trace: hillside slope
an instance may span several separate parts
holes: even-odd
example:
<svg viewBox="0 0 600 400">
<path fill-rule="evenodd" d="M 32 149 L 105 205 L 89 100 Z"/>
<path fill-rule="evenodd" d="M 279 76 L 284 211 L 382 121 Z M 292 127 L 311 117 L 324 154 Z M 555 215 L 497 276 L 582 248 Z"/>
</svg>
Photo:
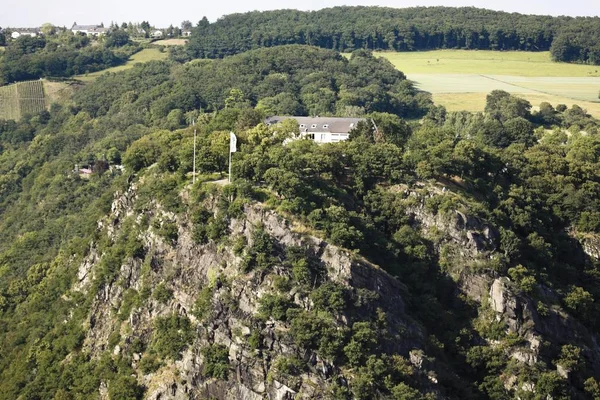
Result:
<svg viewBox="0 0 600 400">
<path fill-rule="evenodd" d="M 19 120 L 25 114 L 36 114 L 46 109 L 46 98 L 43 83 L 41 80 L 34 81 L 20 82 L 5 86 L 0 86 L 0 119 L 7 119 Z"/>
</svg>

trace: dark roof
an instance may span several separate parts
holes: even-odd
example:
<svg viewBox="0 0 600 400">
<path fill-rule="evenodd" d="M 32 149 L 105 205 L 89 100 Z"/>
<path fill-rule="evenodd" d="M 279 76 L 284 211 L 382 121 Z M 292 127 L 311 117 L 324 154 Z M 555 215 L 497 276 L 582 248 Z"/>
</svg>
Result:
<svg viewBox="0 0 600 400">
<path fill-rule="evenodd" d="M 40 28 L 10 28 L 10 30 L 13 32 L 26 33 L 40 33 Z"/>
<path fill-rule="evenodd" d="M 353 118 L 331 117 L 309 117 L 287 116 L 273 116 L 267 118 L 265 122 L 270 125 L 272 124 L 276 124 L 288 119 L 295 119 L 300 126 L 300 132 L 333 133 L 348 133 L 361 121 L 366 120 L 363 118 Z"/>
<path fill-rule="evenodd" d="M 75 23 L 74 23 L 71 29 L 72 30 L 86 30 L 88 31 L 102 29 L 106 29 L 102 26 L 100 25 L 79 25 Z"/>
</svg>

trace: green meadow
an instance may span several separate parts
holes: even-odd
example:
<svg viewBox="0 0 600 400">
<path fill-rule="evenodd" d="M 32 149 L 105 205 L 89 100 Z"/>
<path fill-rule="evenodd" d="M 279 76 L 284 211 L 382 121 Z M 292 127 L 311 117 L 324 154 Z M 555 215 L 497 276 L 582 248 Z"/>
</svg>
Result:
<svg viewBox="0 0 600 400">
<path fill-rule="evenodd" d="M 143 63 L 156 60 L 162 60 L 166 59 L 168 55 L 166 52 L 162 52 L 156 48 L 146 48 L 134 54 L 130 58 L 125 64 L 92 73 L 84 74 L 73 77 L 82 81 L 91 81 L 108 72 L 117 72 L 129 69 L 138 63 Z"/>
</svg>

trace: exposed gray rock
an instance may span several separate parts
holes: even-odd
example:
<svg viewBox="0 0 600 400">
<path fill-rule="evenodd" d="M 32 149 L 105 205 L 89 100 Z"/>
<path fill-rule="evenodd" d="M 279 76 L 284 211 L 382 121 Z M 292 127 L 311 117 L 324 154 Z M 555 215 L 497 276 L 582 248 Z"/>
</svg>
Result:
<svg viewBox="0 0 600 400">
<path fill-rule="evenodd" d="M 247 342 L 254 328 L 248 323 L 257 312 L 260 298 L 273 290 L 273 278 L 260 270 L 241 275 L 239 267 L 241 259 L 233 254 L 231 247 L 211 243 L 199 246 L 192 239 L 188 223 L 156 206 L 151 212 L 153 219 L 175 221 L 180 228 L 177 243 L 169 243 L 149 229 L 143 231 L 140 238 L 146 253 L 146 260 L 132 259 L 125 260 L 115 281 L 102 287 L 92 303 L 84 349 L 97 358 L 105 350 L 127 352 L 133 336 L 147 340 L 151 337 L 155 318 L 173 313 L 189 316 L 192 321 L 197 321 L 191 313 L 200 290 L 221 275 L 227 278 L 227 285 L 214 288 L 212 316 L 197 326 L 197 336 L 178 362 L 169 362 L 156 372 L 144 376 L 138 372 L 140 383 L 147 387 L 146 399 L 196 399 L 205 398 L 258 400 L 266 397 L 272 399 L 323 398 L 325 386 L 335 367 L 309 352 L 304 352 L 304 357 L 309 360 L 310 370 L 298 377 L 298 386 L 288 386 L 287 382 L 269 381 L 267 376 L 274 358 L 258 357 L 256 351 L 250 349 Z M 302 246 L 323 267 L 328 279 L 352 289 L 365 289 L 378 293 L 377 305 L 387 313 L 390 326 L 403 331 L 402 339 L 391 342 L 394 351 L 408 356 L 408 351 L 421 347 L 424 340 L 420 327 L 405 314 L 405 305 L 402 295 L 407 290 L 399 281 L 377 266 L 356 255 L 332 245 L 318 238 L 295 233 L 292 224 L 274 212 L 257 205 L 245 206 L 245 217 L 230 221 L 231 238 L 243 234 L 251 244 L 254 230 L 260 225 L 272 236 L 281 252 L 287 246 Z M 149 282 L 152 290 L 161 282 L 173 292 L 172 298 L 164 305 L 151 298 L 139 308 L 134 309 L 123 323 L 117 317 L 125 291 L 129 289 L 141 290 Z M 213 342 L 227 347 L 230 366 L 230 379 L 225 382 L 207 378 L 203 375 L 204 361 L 200 350 Z M 299 349 L 284 335 L 288 328 L 280 322 L 268 321 L 261 334 L 265 351 L 277 355 L 297 356 Z M 131 214 L 135 200 L 135 190 L 129 190 L 116 198 L 110 215 L 99 226 L 115 238 L 125 217 Z M 78 290 L 88 291 L 95 267 L 103 257 L 94 248 L 81 266 L 81 279 L 77 285 Z M 293 292 L 296 303 L 302 308 L 311 308 L 310 301 L 298 292 Z M 116 348 L 108 349 L 109 338 L 113 332 L 121 332 L 121 341 Z M 283 274 L 290 273 L 276 266 L 271 273 Z M 132 360 L 134 369 L 142 358 L 138 353 Z M 144 262 L 151 267 L 142 275 Z M 342 314 L 341 321 L 349 321 Z"/>
</svg>

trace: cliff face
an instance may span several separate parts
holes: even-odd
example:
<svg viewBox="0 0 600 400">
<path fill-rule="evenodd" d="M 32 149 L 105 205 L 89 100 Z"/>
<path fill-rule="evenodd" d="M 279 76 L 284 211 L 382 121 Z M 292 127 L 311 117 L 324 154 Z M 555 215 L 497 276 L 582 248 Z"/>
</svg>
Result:
<svg viewBox="0 0 600 400">
<path fill-rule="evenodd" d="M 378 310 L 384 313 L 389 338 L 383 345 L 386 352 L 400 354 L 413 361 L 417 379 L 421 380 L 436 394 L 435 373 L 423 367 L 424 332 L 406 313 L 403 295 L 407 290 L 402 283 L 378 267 L 352 253 L 309 235 L 296 233 L 292 224 L 275 213 L 258 205 L 245 205 L 242 216 L 229 220 L 228 237 L 220 245 L 212 241 L 205 244 L 195 244 L 189 220 L 165 211 L 159 205 L 145 214 L 134 214 L 137 189 L 133 185 L 128 192 L 116 197 L 109 217 L 99 223 L 99 229 L 116 241 L 126 218 L 131 217 L 138 223 L 144 219 L 175 222 L 177 229 L 176 241 L 167 240 L 149 228 L 138 234 L 145 251 L 145 259 L 130 257 L 120 266 L 117 279 L 99 289 L 94 298 L 89 317 L 84 348 L 97 358 L 104 352 L 131 354 L 132 366 L 138 371 L 139 382 L 147 388 L 146 399 L 226 398 L 231 399 L 282 399 L 323 397 L 334 375 L 343 383 L 351 378 L 352 372 L 342 371 L 334 363 L 319 356 L 316 351 L 300 347 L 289 338 L 290 323 L 270 318 L 257 323 L 262 298 L 278 292 L 277 281 L 292 273 L 284 265 L 286 251 L 299 248 L 322 272 L 319 284 L 334 283 L 346 289 L 354 303 L 351 309 L 345 309 L 335 315 L 337 329 L 350 329 L 355 321 L 366 319 Z M 193 334 L 178 360 L 169 359 L 156 371 L 144 374 L 138 365 L 143 356 L 135 347 L 138 342 L 148 343 L 152 341 L 156 319 L 174 314 L 189 318 L 193 327 Z M 241 241 L 252 247 L 255 234 L 258 229 L 267 233 L 274 243 L 275 260 L 271 268 L 242 272 L 243 254 L 234 251 L 232 243 Z M 228 380 L 206 377 L 205 357 L 200 350 L 216 344 L 224 346 L 228 351 L 229 369 Z M 103 256 L 94 245 L 80 269 L 76 289 L 85 292 L 95 289 L 93 282 Z M 119 318 L 128 293 L 148 291 L 155 292 L 159 286 L 171 293 L 168 300 L 160 301 L 153 295 L 133 309 L 127 318 Z M 274 361 L 283 357 L 295 357 L 306 361 L 309 367 L 297 376 L 278 376 L 273 370 Z M 298 310 L 310 310 L 314 308 L 313 300 L 303 291 L 293 285 L 287 293 Z M 196 300 L 208 286 L 212 291 L 209 299 L 211 311 L 201 321 L 193 312 Z M 260 338 L 260 343 L 249 344 L 251 336 Z"/>
<path fill-rule="evenodd" d="M 100 222 L 98 228 L 112 245 L 121 239 L 127 224 L 133 224 L 136 238 L 143 250 L 123 259 L 115 279 L 101 285 L 95 284 L 107 252 L 97 243 L 93 245 L 86 260 L 81 264 L 75 289 L 94 296 L 88 320 L 84 349 L 97 359 L 107 351 L 115 356 L 126 355 L 149 399 L 260 399 L 325 398 L 332 384 L 344 387 L 356 379 L 357 369 L 338 365 L 333 357 L 322 356 L 328 351 L 308 340 L 301 342 L 293 333 L 300 318 L 265 312 L 265 303 L 274 296 L 285 297 L 296 314 L 321 311 L 310 291 L 330 284 L 345 290 L 345 305 L 331 310 L 333 331 L 348 334 L 356 329 L 355 323 L 367 321 L 379 327 L 378 343 L 385 354 L 398 354 L 405 362 L 411 381 L 435 398 L 447 397 L 438 384 L 439 375 L 451 375 L 446 365 L 427 356 L 427 332 L 413 319 L 405 298 L 409 291 L 398 279 L 359 256 L 306 233 L 299 233 L 303 228 L 258 204 L 246 204 L 237 216 L 228 219 L 225 238 L 199 243 L 194 237 L 194 224 L 190 215 L 170 213 L 154 201 L 149 209 L 136 211 L 137 189 L 133 184 L 128 191 L 115 197 L 110 215 Z M 443 215 L 430 213 L 424 207 L 414 206 L 406 212 L 425 237 L 435 230 L 434 250 L 438 256 L 445 255 L 457 285 L 456 297 L 462 294 L 479 306 L 479 318 L 489 317 L 502 325 L 505 332 L 519 337 L 518 344 L 499 350 L 517 363 L 532 366 L 539 362 L 552 363 L 556 352 L 548 351 L 548 344 L 558 348 L 565 342 L 578 343 L 593 371 L 600 372 L 600 351 L 597 336 L 557 307 L 540 315 L 532 298 L 516 289 L 510 279 L 490 270 L 464 269 L 465 265 L 498 257 L 498 232 L 485 221 L 458 211 Z M 174 357 L 157 356 L 163 361 L 151 369 L 143 365 L 152 356 L 152 347 L 157 340 L 157 323 L 173 316 L 190 321 L 189 327 L 179 325 L 175 332 L 189 331 Z M 273 245 L 272 257 L 265 268 L 247 269 L 248 255 L 261 233 L 266 234 Z M 315 271 L 307 285 L 283 284 L 296 272 L 290 269 L 289 254 L 300 251 Z M 226 351 L 226 372 L 215 378 L 213 361 L 205 350 L 215 346 Z M 517 383 L 517 376 L 508 375 L 503 378 L 505 389 L 535 392 L 535 385 L 530 382 Z M 282 370 L 280 359 L 300 359 L 307 368 Z M 169 223 L 176 233 L 166 237 L 156 232 Z M 215 201 L 208 199 L 205 207 L 216 215 Z M 501 348 L 495 341 L 485 339 L 480 345 Z M 102 398 L 108 398 L 107 382 L 100 389 Z M 554 295 L 549 288 L 539 288 L 547 298 Z M 568 378 L 569 370 L 558 366 L 560 374 Z M 199 313 L 199 299 L 204 299 L 204 311 Z"/>
</svg>

